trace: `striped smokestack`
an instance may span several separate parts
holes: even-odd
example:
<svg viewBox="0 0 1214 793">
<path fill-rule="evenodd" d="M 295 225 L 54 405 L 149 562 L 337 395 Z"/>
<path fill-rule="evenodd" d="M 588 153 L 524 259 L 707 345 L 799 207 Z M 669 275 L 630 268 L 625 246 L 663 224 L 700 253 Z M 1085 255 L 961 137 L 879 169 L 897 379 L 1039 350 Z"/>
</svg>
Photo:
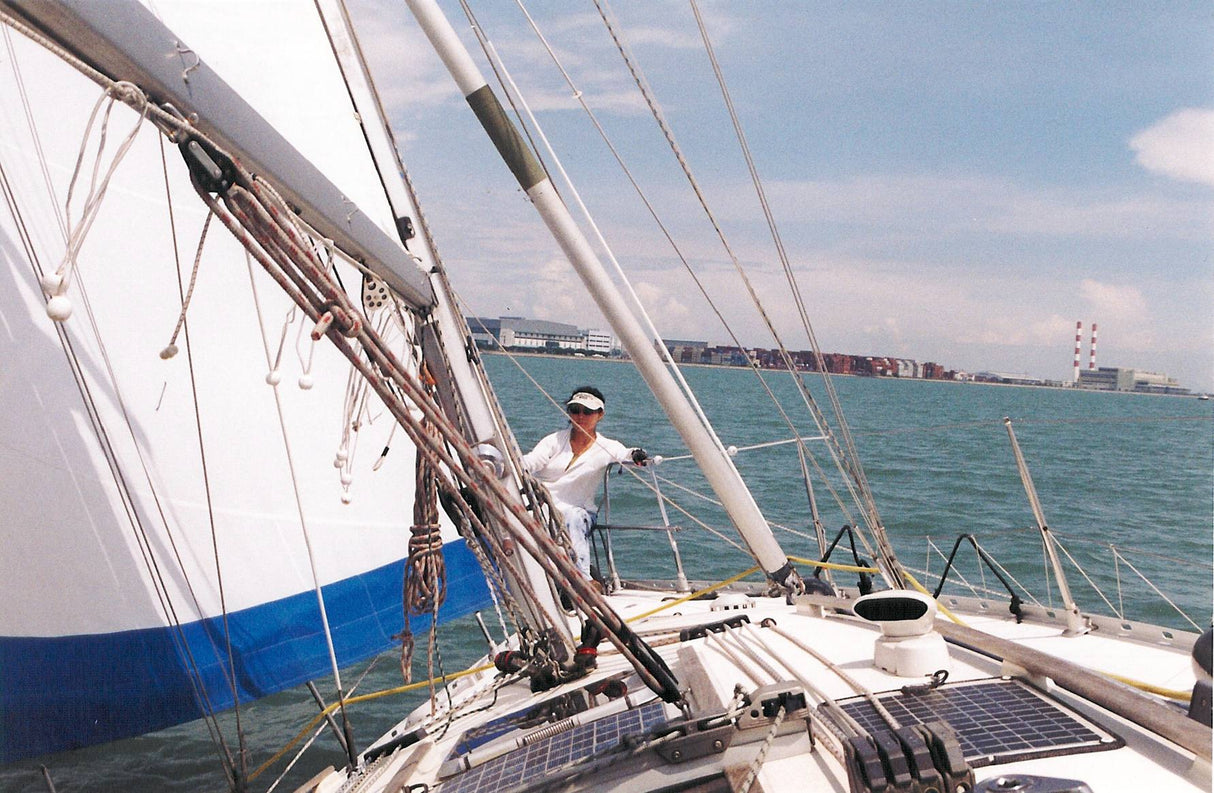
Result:
<svg viewBox="0 0 1214 793">
<path fill-rule="evenodd" d="M 1077 321 L 1076 325 L 1073 370 L 1073 382 L 1078 382 L 1080 372 L 1081 360 L 1081 351 L 1082 321 Z"/>
<path fill-rule="evenodd" d="M 1089 370 L 1096 370 L 1096 356 L 1097 334 L 1097 325 L 1094 321 L 1092 325 L 1092 330 L 1089 363 Z"/>
</svg>

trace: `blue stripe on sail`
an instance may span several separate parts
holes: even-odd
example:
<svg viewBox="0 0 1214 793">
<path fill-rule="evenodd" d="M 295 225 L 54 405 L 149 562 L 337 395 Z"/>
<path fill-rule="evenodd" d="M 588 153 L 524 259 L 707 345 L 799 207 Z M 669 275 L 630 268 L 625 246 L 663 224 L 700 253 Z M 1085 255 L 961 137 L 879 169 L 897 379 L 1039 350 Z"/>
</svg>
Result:
<svg viewBox="0 0 1214 793">
<path fill-rule="evenodd" d="M 232 690 L 226 676 L 227 659 L 223 620 L 212 618 L 176 629 L 163 628 L 47 638 L 0 637 L 0 763 L 137 735 L 201 717 L 203 712 L 180 638 L 184 635 L 200 671 L 213 710 L 232 707 Z M 230 614 L 227 621 L 234 645 L 237 685 L 241 701 L 247 701 L 329 675 L 331 668 L 314 592 L 306 592 Z M 404 560 L 325 586 L 325 605 L 340 663 L 349 665 L 395 645 L 391 637 L 402 630 L 401 592 Z M 490 604 L 484 578 L 474 557 L 461 540 L 444 546 L 449 594 L 438 619 L 441 623 Z M 429 629 L 429 617 L 410 619 L 415 632 Z"/>
</svg>

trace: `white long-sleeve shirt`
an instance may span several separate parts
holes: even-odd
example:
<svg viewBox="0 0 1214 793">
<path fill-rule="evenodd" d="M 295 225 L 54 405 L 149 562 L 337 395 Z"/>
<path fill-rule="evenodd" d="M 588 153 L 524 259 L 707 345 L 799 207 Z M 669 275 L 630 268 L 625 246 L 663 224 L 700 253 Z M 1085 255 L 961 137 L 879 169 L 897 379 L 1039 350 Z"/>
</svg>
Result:
<svg viewBox="0 0 1214 793">
<path fill-rule="evenodd" d="M 615 440 L 598 435 L 593 443 L 575 459 L 570 442 L 572 428 L 567 428 L 542 438 L 534 449 L 523 457 L 524 468 L 544 483 L 559 507 L 566 505 L 576 506 L 594 512 L 596 508 L 595 500 L 604 470 L 612 464 L 630 462 L 632 450 Z"/>
</svg>

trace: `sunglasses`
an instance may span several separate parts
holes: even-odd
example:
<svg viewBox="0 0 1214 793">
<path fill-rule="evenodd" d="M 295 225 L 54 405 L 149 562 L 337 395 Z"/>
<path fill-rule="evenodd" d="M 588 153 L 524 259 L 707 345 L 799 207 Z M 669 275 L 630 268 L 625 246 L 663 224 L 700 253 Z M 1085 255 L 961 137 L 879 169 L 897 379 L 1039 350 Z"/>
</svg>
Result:
<svg viewBox="0 0 1214 793">
<path fill-rule="evenodd" d="M 568 406 L 567 411 L 569 415 L 590 415 L 598 413 L 599 411 L 590 409 L 580 405 L 575 404 Z"/>
</svg>

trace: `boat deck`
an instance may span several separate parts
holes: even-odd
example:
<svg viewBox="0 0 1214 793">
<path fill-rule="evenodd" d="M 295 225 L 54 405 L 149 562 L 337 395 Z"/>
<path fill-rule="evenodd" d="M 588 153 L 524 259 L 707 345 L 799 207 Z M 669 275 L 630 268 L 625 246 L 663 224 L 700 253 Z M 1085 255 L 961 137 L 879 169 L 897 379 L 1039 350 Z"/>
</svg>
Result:
<svg viewBox="0 0 1214 793">
<path fill-rule="evenodd" d="M 662 701 L 645 687 L 618 651 L 604 642 L 595 672 L 548 691 L 532 693 L 526 680 L 507 683 L 492 670 L 452 683 L 453 709 L 420 709 L 365 755 L 369 762 L 357 785 L 342 790 L 396 790 L 398 781 L 423 782 L 441 793 L 474 793 L 536 790 L 655 791 L 741 791 L 754 772 L 749 791 L 853 791 L 848 769 L 846 720 L 853 718 L 874 736 L 945 719 L 957 735 L 957 748 L 982 791 L 984 780 L 1022 775 L 1083 781 L 1094 791 L 1124 790 L 1127 779 L 1163 774 L 1169 791 L 1210 789 L 1210 764 L 1127 720 L 1068 693 L 1040 675 L 1015 678 L 1016 669 L 986 655 L 949 644 L 943 665 L 948 679 L 931 688 L 929 675 L 897 675 L 873 665 L 881 629 L 850 613 L 824 608 L 811 597 L 792 606 L 782 599 L 731 593 L 712 600 L 691 600 L 649 615 L 673 595 L 627 588 L 608 597 L 611 604 L 662 657 L 688 691 L 688 713 Z M 1183 647 L 1133 643 L 1097 635 L 1063 636 L 1061 629 L 969 614 L 967 623 L 1044 652 L 1163 687 L 1192 688 L 1194 677 Z M 337 790 L 345 775 L 337 773 L 306 789 Z M 708 625 L 714 627 L 695 639 L 683 631 Z M 607 679 L 622 681 L 619 692 L 602 691 Z M 880 779 L 858 789 L 882 789 Z"/>
</svg>

